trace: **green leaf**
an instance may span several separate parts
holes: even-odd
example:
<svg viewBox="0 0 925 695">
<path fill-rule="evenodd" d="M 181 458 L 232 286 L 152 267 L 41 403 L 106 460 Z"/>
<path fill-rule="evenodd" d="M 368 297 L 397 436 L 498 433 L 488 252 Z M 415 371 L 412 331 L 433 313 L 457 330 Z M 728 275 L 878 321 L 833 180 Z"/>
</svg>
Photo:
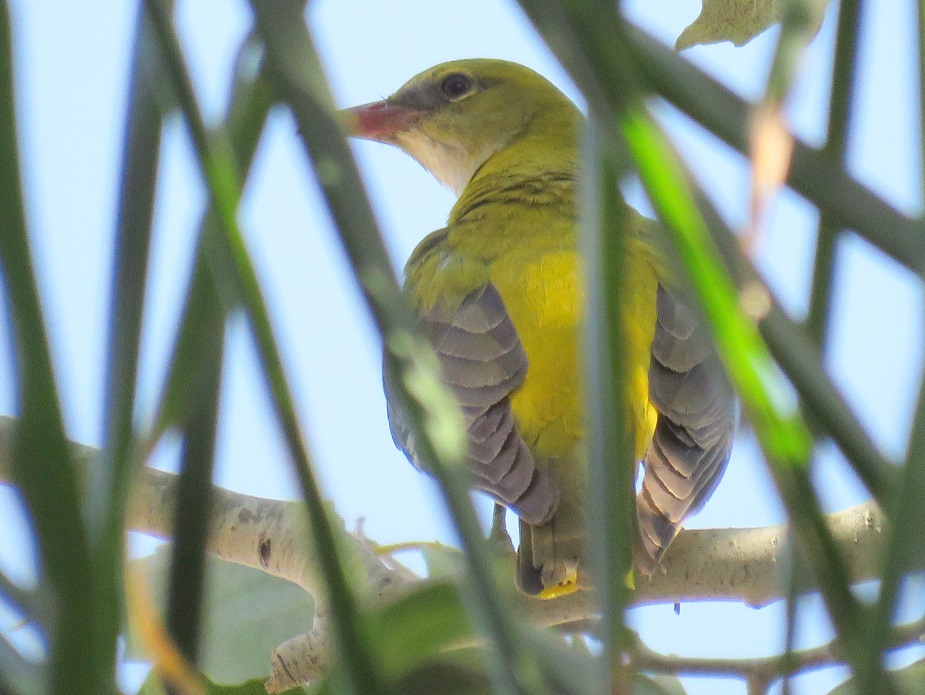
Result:
<svg viewBox="0 0 925 695">
<path fill-rule="evenodd" d="M 111 598 L 122 593 L 126 505 L 135 471 L 133 419 L 142 321 L 162 127 L 162 114 L 155 96 L 159 59 L 143 9 L 139 8 L 136 23 L 118 195 L 118 209 L 112 263 L 112 291 L 107 342 L 107 359 L 103 406 L 104 438 L 103 454 L 95 465 L 89 468 L 85 510 L 93 555 L 97 591 L 101 599 L 97 605 L 101 630 L 93 642 L 101 662 L 113 662 L 116 658 L 120 604 Z"/>
<path fill-rule="evenodd" d="M 542 660 L 550 674 L 554 674 L 559 681 L 556 685 L 556 691 L 564 694 L 579 693 L 597 693 L 601 690 L 595 681 L 599 674 L 600 658 L 591 653 L 583 641 L 566 642 L 561 636 L 548 632 L 531 634 L 530 642 L 541 656 Z M 632 673 L 629 678 L 633 695 L 684 695 L 685 691 L 679 680 L 672 676 L 654 676 L 638 673 Z"/>
<path fill-rule="evenodd" d="M 403 673 L 448 649 L 474 637 L 471 624 L 460 599 L 458 590 L 454 584 L 442 581 L 425 583 L 419 588 L 383 609 L 376 617 L 374 623 L 374 632 L 385 667 L 394 675 Z"/>
<path fill-rule="evenodd" d="M 711 44 L 729 40 L 736 46 L 742 46 L 774 24 L 785 21 L 788 13 L 793 14 L 792 7 L 799 11 L 809 9 L 811 21 L 807 23 L 812 36 L 818 32 L 824 12 L 828 0 L 793 1 L 789 0 L 703 0 L 701 13 L 691 24 L 682 31 L 675 44 L 675 50 L 679 51 L 697 45 Z"/>
<path fill-rule="evenodd" d="M 824 16 L 827 0 L 776 0 L 782 20 L 782 29 L 779 37 L 768 80 L 765 102 L 779 104 L 788 92 L 797 74 L 801 55 L 809 43 L 818 32 Z M 729 2 L 732 0 L 718 0 L 722 2 Z"/>
<path fill-rule="evenodd" d="M 312 625 L 314 606 L 312 599 L 304 590 L 291 583 L 260 571 L 211 557 L 207 561 L 207 583 L 204 601 L 203 652 L 200 660 L 202 671 L 215 683 L 232 684 L 256 678 L 265 680 L 269 675 L 271 653 L 283 642 L 308 631 Z M 170 546 L 163 546 L 153 555 L 133 561 L 144 565 L 153 595 L 159 607 L 163 606 L 168 577 Z M 134 635 L 129 633 L 126 649 L 126 660 L 145 660 L 144 655 Z"/>
<path fill-rule="evenodd" d="M 588 117 L 582 149 L 582 171 L 580 185 L 581 240 L 587 263 L 588 321 L 583 337 L 586 343 L 585 404 L 588 420 L 588 518 L 598 520 L 596 533 L 592 533 L 588 543 L 593 580 L 602 612 L 603 671 L 610 674 L 613 690 L 625 689 L 629 671 L 623 663 L 625 610 L 630 598 L 625 579 L 632 570 L 636 517 L 634 486 L 634 457 L 630 421 L 625 406 L 629 393 L 627 368 L 627 297 L 632 295 L 627 284 L 627 242 L 630 224 L 629 209 L 619 192 L 615 152 L 609 149 L 596 115 Z"/>
<path fill-rule="evenodd" d="M 205 695 L 266 695 L 267 691 L 263 680 L 255 679 L 233 685 L 220 685 L 207 680 L 205 690 Z M 166 695 L 158 677 L 152 672 L 145 681 L 137 695 Z M 294 695 L 305 692 L 304 688 L 298 687 L 286 691 L 280 695 Z"/>
<path fill-rule="evenodd" d="M 825 153 L 796 140 L 787 185 L 817 205 L 822 213 L 829 214 L 833 223 L 851 229 L 920 276 L 925 274 L 925 239 L 920 222 L 898 212 L 895 207 L 860 184 L 836 161 Z M 628 33 L 628 49 L 635 63 L 653 90 L 739 152 L 747 153 L 749 145 L 748 134 L 750 104 L 708 75 L 640 31 L 631 29 Z"/>
<path fill-rule="evenodd" d="M 462 647 L 475 638 L 456 586 L 448 582 L 427 582 L 409 594 L 381 610 L 373 622 L 374 634 L 384 665 L 396 684 L 399 693 L 492 693 L 485 669 L 485 649 L 480 646 Z M 548 682 L 554 691 L 566 694 L 594 692 L 594 677 L 597 672 L 597 656 L 575 644 L 569 644 L 555 633 L 524 631 L 521 636 L 524 644 L 539 656 Z M 642 695 L 684 695 L 678 679 L 645 676 L 637 674 L 633 676 L 633 692 Z M 325 681 L 334 693 L 340 675 L 333 671 Z"/>
<path fill-rule="evenodd" d="M 157 436 L 164 430 L 187 417 L 190 403 L 189 392 L 193 375 L 198 371 L 205 356 L 195 349 L 201 342 L 203 333 L 212 322 L 212 314 L 221 311 L 220 300 L 213 275 L 200 244 L 178 334 L 176 338 L 168 376 L 164 385 L 153 435 Z M 234 79 L 225 121 L 238 170 L 242 173 L 242 181 L 251 166 L 274 97 L 261 55 L 262 48 L 250 37 L 240 47 L 234 70 Z M 199 225 L 199 238 L 219 234 L 217 227 L 220 223 L 218 210 L 211 202 Z M 260 65 L 256 73 L 252 70 L 255 60 Z"/>
<path fill-rule="evenodd" d="M 637 683 L 634 691 L 635 695 L 639 695 L 650 692 L 654 694 L 658 693 L 661 695 L 686 695 L 686 691 L 680 679 L 676 675 L 663 674 L 649 675 L 637 674 Z"/>
<path fill-rule="evenodd" d="M 428 575 L 430 580 L 458 577 L 465 567 L 465 557 L 459 549 L 448 545 L 438 544 L 426 544 L 421 547 L 421 554 L 426 564 Z"/>
<path fill-rule="evenodd" d="M 718 351 L 741 398 L 758 437 L 773 463 L 804 466 L 808 464 L 812 441 L 796 407 L 795 401 L 767 351 L 754 322 L 745 314 L 736 288 L 725 270 L 691 194 L 685 183 L 686 178 L 663 136 L 650 119 L 639 111 L 624 116 L 623 130 L 649 197 L 670 231 L 714 334 Z"/>
<path fill-rule="evenodd" d="M 428 469 L 436 478 L 468 559 L 468 579 L 466 586 L 470 609 L 482 632 L 494 645 L 487 658 L 500 690 L 509 693 L 539 688 L 540 665 L 519 645 L 517 626 L 506 595 L 494 580 L 491 558 L 469 495 L 463 464 L 465 450 L 459 407 L 439 378 L 439 365 L 425 338 L 419 333 L 414 316 L 399 287 L 354 162 L 333 109 L 333 101 L 301 12 L 294 11 L 295 3 L 252 0 L 258 31 L 266 43 L 269 62 L 276 68 L 280 89 L 299 124 L 304 148 L 317 172 L 322 191 L 361 290 L 386 346 L 386 368 L 394 371 L 397 403 L 419 436 L 419 449 Z M 359 674 L 364 656 L 356 653 L 354 668 Z M 346 624 L 337 633 L 348 635 Z"/>
<path fill-rule="evenodd" d="M 894 677 L 894 681 L 898 688 L 898 692 L 902 695 L 925 695 L 925 660 L 920 660 L 906 667 L 888 672 Z M 858 695 L 854 679 L 849 679 L 831 691 L 828 695 Z"/>
<path fill-rule="evenodd" d="M 675 44 L 675 50 L 679 51 L 695 45 L 710 44 L 728 40 L 740 47 L 781 19 L 781 13 L 779 6 L 783 0 L 703 0 L 701 13 L 691 24 L 682 31 Z"/>
<path fill-rule="evenodd" d="M 305 502 L 320 575 L 324 578 L 334 637 L 349 676 L 349 691 L 357 694 L 381 692 L 383 686 L 376 656 L 369 647 L 364 615 L 360 610 L 336 547 L 335 534 L 325 513 L 321 493 L 311 463 L 265 300 L 236 215 L 241 196 L 234 151 L 224 127 L 209 131 L 205 124 L 170 16 L 163 0 L 148 0 L 147 7 L 158 37 L 170 77 L 193 141 L 199 165 L 221 223 L 218 229 L 212 230 L 207 226 L 201 242 L 226 309 L 241 304 L 247 313 L 252 336 L 258 349 L 263 374 L 270 391 L 272 404 L 289 451 Z M 301 15 L 305 5 L 297 0 L 284 4 L 274 2 L 272 13 L 258 7 L 258 19 L 269 14 L 286 29 L 305 26 Z M 266 43 L 270 53 L 275 54 L 272 40 Z"/>
<path fill-rule="evenodd" d="M 827 133 L 824 151 L 844 164 L 849 124 L 849 116 L 853 111 L 857 91 L 855 78 L 859 56 L 858 48 L 860 37 L 860 2 L 840 2 L 839 6 L 838 23 L 833 66 L 830 83 L 830 94 Z M 808 315 L 806 321 L 807 327 L 817 345 L 824 345 L 830 319 L 835 268 L 836 242 L 841 236 L 841 232 L 826 213 L 820 214 L 811 286 Z"/>
<path fill-rule="evenodd" d="M 16 130 L 11 26 L 7 2 L 0 6 L 0 267 L 0 278 L 11 315 L 4 318 L 12 328 L 15 339 L 15 369 L 19 420 L 14 436 L 12 473 L 31 518 L 44 580 L 53 591 L 54 630 L 50 629 L 48 693 L 112 691 L 114 684 L 114 659 L 105 658 L 105 649 L 94 651 L 95 644 L 114 635 L 113 625 L 104 623 L 106 616 L 93 610 L 97 595 L 86 530 L 80 507 L 80 489 L 66 439 L 45 322 L 38 290 L 28 234 L 19 167 L 20 153 Z"/>
<path fill-rule="evenodd" d="M 855 672 L 863 690 L 874 686 L 880 673 L 881 663 L 880 655 L 890 642 L 891 622 L 896 612 L 896 604 L 903 572 L 906 568 L 906 558 L 919 556 L 925 543 L 925 526 L 923 522 L 923 496 L 925 492 L 925 381 L 920 387 L 906 458 L 896 494 L 886 509 L 890 523 L 886 530 L 886 551 L 882 560 L 882 571 L 879 597 L 865 630 L 867 662 Z"/>
<path fill-rule="evenodd" d="M 787 315 L 769 291 L 771 302 L 770 310 L 759 326 L 770 351 L 796 388 L 804 406 L 813 417 L 816 425 L 822 427 L 842 451 L 861 479 L 881 505 L 885 506 L 896 484 L 898 469 L 877 448 L 865 433 L 863 427 L 844 397 L 832 381 L 819 359 L 819 351 L 805 331 Z M 711 235 L 726 265 L 731 271 L 738 286 L 763 286 L 763 281 L 755 268 L 744 256 L 737 238 L 702 191 L 698 191 L 698 204 Z"/>
<path fill-rule="evenodd" d="M 600 659 L 593 656 L 585 643 L 577 642 L 570 644 L 566 643 L 563 637 L 551 632 L 535 632 L 530 635 L 530 643 L 539 655 L 548 673 L 553 674 L 556 680 L 556 690 L 564 695 L 575 693 L 593 693 L 601 691 L 600 679 L 602 674 Z M 614 692 L 618 692 L 615 687 Z"/>
<path fill-rule="evenodd" d="M 398 680 L 396 690 L 403 695 L 430 695 L 436 693 L 443 695 L 491 695 L 495 692 L 483 668 L 476 668 L 456 663 L 448 659 L 425 663 L 411 670 Z"/>
<path fill-rule="evenodd" d="M 770 468 L 796 532 L 814 564 L 826 604 L 853 664 L 862 662 L 861 628 L 864 610 L 849 589 L 844 559 L 834 542 L 809 479 L 808 462 L 813 443 L 792 396 L 780 376 L 752 320 L 744 311 L 736 288 L 724 268 L 694 200 L 688 178 L 674 152 L 645 109 L 639 88 L 643 72 L 658 90 L 669 59 L 663 59 L 658 69 L 627 50 L 635 38 L 615 9 L 603 12 L 600 6 L 577 2 L 541 3 L 536 0 L 521 0 L 521 4 L 548 40 L 588 100 L 589 108 L 612 138 L 625 138 L 647 195 L 670 233 L 715 338 L 717 349 L 743 403 L 769 461 Z M 729 104 L 720 86 L 713 89 L 713 93 L 693 93 L 689 83 L 678 87 L 700 111 L 720 111 L 712 105 L 703 107 L 717 93 Z M 725 118 L 714 131 L 723 138 L 719 129 L 730 127 L 734 140 L 743 139 L 746 128 L 744 113 L 741 118 Z M 836 207 L 843 211 L 852 196 L 840 195 Z M 655 43 L 644 39 L 635 41 L 646 48 Z M 679 74 L 681 69 L 672 63 L 670 71 Z M 703 84 L 709 79 L 694 71 Z M 685 63 L 672 54 L 673 63 Z M 914 260 L 917 268 L 922 262 L 920 257 Z M 549 9 L 558 6 L 558 14 Z"/>
<path fill-rule="evenodd" d="M 372 636 L 383 666 L 390 680 L 396 685 L 393 693 L 491 693 L 490 682 L 485 672 L 486 655 L 483 647 L 461 647 L 474 641 L 474 636 L 469 618 L 460 598 L 458 588 L 450 581 L 428 581 L 415 588 L 411 592 L 383 608 L 372 616 Z M 338 684 L 344 681 L 343 667 L 338 666 L 325 677 L 319 687 L 322 691 L 339 692 Z"/>
<path fill-rule="evenodd" d="M 224 316 L 217 313 L 198 349 L 211 357 L 211 362 L 196 374 L 191 395 L 194 401 L 189 421 L 185 423 L 183 448 L 179 478 L 177 482 L 173 529 L 173 549 L 170 573 L 170 590 L 166 622 L 167 630 L 185 657 L 195 664 L 200 653 L 201 619 L 207 557 L 206 553 L 212 505 L 212 484 L 224 342 Z"/>
<path fill-rule="evenodd" d="M 734 285 L 722 266 L 705 224 L 693 201 L 686 177 L 660 132 L 643 113 L 624 116 L 623 127 L 647 191 L 661 217 L 669 227 L 714 334 L 718 351 L 738 392 L 761 445 L 798 537 L 814 562 L 827 607 L 838 630 L 852 664 L 861 663 L 863 651 L 859 635 L 863 608 L 850 592 L 844 558 L 836 546 L 810 482 L 808 467 L 812 441 L 796 407 L 779 393 L 780 376 L 757 332 L 757 326 L 744 314 Z"/>
<path fill-rule="evenodd" d="M 903 693 L 907 695 L 925 695 L 925 658 L 912 664 L 904 668 L 893 671 L 896 681 Z"/>
</svg>

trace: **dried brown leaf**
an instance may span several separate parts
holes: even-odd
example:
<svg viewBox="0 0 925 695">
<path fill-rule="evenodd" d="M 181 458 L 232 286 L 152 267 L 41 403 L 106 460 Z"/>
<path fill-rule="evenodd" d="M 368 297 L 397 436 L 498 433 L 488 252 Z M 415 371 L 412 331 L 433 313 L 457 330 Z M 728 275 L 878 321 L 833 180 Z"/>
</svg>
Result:
<svg viewBox="0 0 925 695">
<path fill-rule="evenodd" d="M 793 137 L 788 128 L 781 108 L 761 103 L 756 109 L 753 115 L 751 126 L 751 146 L 752 176 L 750 225 L 742 240 L 743 249 L 750 256 L 756 245 L 763 214 L 770 200 L 774 197 L 785 182 L 790 166 L 794 145 Z"/>
</svg>

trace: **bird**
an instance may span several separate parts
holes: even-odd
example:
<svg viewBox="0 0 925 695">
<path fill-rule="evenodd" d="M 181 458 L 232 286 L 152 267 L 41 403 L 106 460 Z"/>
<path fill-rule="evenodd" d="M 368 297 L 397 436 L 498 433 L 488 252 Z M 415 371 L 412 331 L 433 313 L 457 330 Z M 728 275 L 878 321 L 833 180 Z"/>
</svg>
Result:
<svg viewBox="0 0 925 695">
<path fill-rule="evenodd" d="M 578 241 L 578 182 L 583 114 L 563 92 L 534 70 L 508 61 L 478 58 L 446 62 L 418 74 L 386 99 L 341 111 L 349 135 L 399 147 L 457 195 L 446 225 L 421 241 L 405 265 L 404 290 L 441 365 L 443 377 L 462 407 L 472 484 L 518 515 L 517 586 L 529 595 L 552 599 L 590 585 L 585 562 L 585 542 L 594 525 L 586 510 L 588 471 L 581 346 L 587 300 Z M 729 461 L 737 420 L 736 399 L 701 314 L 664 250 L 665 231 L 627 205 L 630 222 L 626 242 L 624 295 L 621 299 L 627 389 L 626 420 L 631 428 L 637 471 L 640 461 L 645 468 L 636 496 L 638 537 L 634 544 L 635 566 L 650 576 L 687 517 L 699 510 L 716 487 Z M 389 425 L 396 444 L 416 467 L 426 470 L 411 431 L 392 395 L 396 386 L 384 377 Z"/>
</svg>

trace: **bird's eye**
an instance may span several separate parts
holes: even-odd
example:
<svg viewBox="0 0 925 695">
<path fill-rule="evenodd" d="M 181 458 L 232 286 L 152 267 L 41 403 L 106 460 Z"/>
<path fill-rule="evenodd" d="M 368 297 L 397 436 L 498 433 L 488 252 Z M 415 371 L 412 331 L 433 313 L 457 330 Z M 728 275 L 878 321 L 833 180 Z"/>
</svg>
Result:
<svg viewBox="0 0 925 695">
<path fill-rule="evenodd" d="M 444 78 L 440 86 L 441 92 L 449 99 L 454 100 L 459 98 L 470 92 L 473 86 L 472 80 L 466 75 L 459 73 L 453 73 Z"/>
</svg>

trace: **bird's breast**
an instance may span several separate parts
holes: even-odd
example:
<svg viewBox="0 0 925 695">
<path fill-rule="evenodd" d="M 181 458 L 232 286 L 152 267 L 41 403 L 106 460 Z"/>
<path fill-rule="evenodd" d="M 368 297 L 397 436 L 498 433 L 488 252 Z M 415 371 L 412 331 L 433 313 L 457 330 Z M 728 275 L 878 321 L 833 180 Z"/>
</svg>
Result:
<svg viewBox="0 0 925 695">
<path fill-rule="evenodd" d="M 517 234 L 511 233 L 513 224 L 506 225 L 507 234 L 475 234 L 473 230 L 462 227 L 439 233 L 431 244 L 425 241 L 408 269 L 408 288 L 419 311 L 441 303 L 458 306 L 464 297 L 490 281 L 500 293 L 527 356 L 528 368 L 524 382 L 510 397 L 522 437 L 538 459 L 557 459 L 573 452 L 585 435 L 583 394 L 585 381 L 581 357 L 582 325 L 586 315 L 586 293 L 573 221 L 541 222 L 526 215 L 530 223 Z M 629 423 L 635 433 L 637 460 L 643 456 L 654 431 L 656 414 L 648 399 L 648 372 L 655 321 L 656 276 L 644 253 L 635 253 L 631 244 L 627 257 L 624 301 L 621 305 L 626 339 L 626 368 Z M 501 228 L 482 219 L 479 228 Z"/>
<path fill-rule="evenodd" d="M 525 247 L 493 263 L 490 272 L 491 278 L 502 297 L 523 345 L 528 361 L 528 373 L 523 385 L 512 395 L 512 405 L 522 435 L 537 457 L 558 457 L 569 453 L 583 437 L 582 375 L 580 371 L 579 346 L 580 327 L 584 317 L 585 301 L 579 259 L 574 249 L 548 249 L 535 253 Z"/>
<path fill-rule="evenodd" d="M 582 326 L 586 316 L 586 293 L 580 257 L 574 248 L 548 248 L 534 253 L 525 247 L 492 264 L 490 274 L 503 299 L 529 359 L 525 383 L 512 396 L 512 405 L 524 439 L 539 458 L 559 458 L 573 451 L 584 438 L 584 385 L 587 378 L 582 369 Z M 651 267 L 642 259 L 630 254 L 627 260 L 625 290 L 622 304 L 625 345 L 625 370 L 629 423 L 635 434 L 636 459 L 641 459 L 651 440 L 657 415 L 649 400 L 648 374 L 655 321 L 656 279 Z"/>
</svg>

